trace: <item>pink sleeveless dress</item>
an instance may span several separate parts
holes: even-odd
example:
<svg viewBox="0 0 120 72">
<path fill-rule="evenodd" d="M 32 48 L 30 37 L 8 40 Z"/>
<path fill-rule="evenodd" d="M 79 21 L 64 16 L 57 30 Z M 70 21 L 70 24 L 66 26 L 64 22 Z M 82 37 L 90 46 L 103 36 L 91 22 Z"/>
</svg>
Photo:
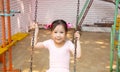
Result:
<svg viewBox="0 0 120 72">
<path fill-rule="evenodd" d="M 60 48 L 57 48 L 55 45 L 53 40 L 51 39 L 44 41 L 43 44 L 49 51 L 49 69 L 45 72 L 71 72 L 69 70 L 70 56 L 70 51 L 74 50 L 74 44 L 69 40 L 66 41 L 64 45 Z"/>
</svg>

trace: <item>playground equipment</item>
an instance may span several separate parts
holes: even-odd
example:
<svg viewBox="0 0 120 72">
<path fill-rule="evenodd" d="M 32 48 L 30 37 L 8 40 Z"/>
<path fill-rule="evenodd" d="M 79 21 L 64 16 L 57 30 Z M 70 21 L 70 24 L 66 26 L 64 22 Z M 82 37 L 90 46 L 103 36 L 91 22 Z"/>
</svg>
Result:
<svg viewBox="0 0 120 72">
<path fill-rule="evenodd" d="M 118 8 L 120 0 L 116 0 L 115 4 L 116 4 L 115 8 L 114 21 L 114 25 L 112 25 L 111 33 L 110 46 L 111 44 L 110 48 L 111 46 L 110 51 L 110 72 L 116 71 L 114 72 L 120 72 L 120 15 L 118 15 Z M 113 69 L 114 62 L 113 64 L 113 62 L 115 58 L 114 55 L 115 54 L 114 51 L 117 50 L 116 63 L 116 69 Z"/>
<path fill-rule="evenodd" d="M 81 12 L 80 13 L 79 15 L 79 9 L 80 1 L 78 0 L 77 5 L 77 12 L 76 21 L 76 25 L 75 30 L 81 31 L 81 26 L 90 8 L 94 0 L 86 0 L 86 1 L 83 7 Z M 75 39 L 77 38 L 73 39 L 75 42 L 75 47 L 74 60 L 74 72 L 76 72 L 76 53 L 77 43 L 77 39 Z M 74 34 L 73 37 L 74 38 Z"/>
<path fill-rule="evenodd" d="M 113 1 L 115 0 L 100 0 L 103 1 L 108 2 L 113 4 L 115 5 L 117 4 Z M 120 9 L 119 5 L 118 8 Z"/>
<path fill-rule="evenodd" d="M 13 16 L 16 12 L 17 11 L 12 11 L 12 12 L 11 14 L 10 5 L 10 0 L 6 0 L 6 4 L 4 2 L 4 0 L 0 0 L 0 15 L 1 21 L 2 31 L 1 29 L 2 33 L 2 45 L 0 47 L 0 59 L 2 63 L 2 64 L 3 67 L 0 71 L 5 72 L 18 72 L 22 71 L 19 69 L 13 69 L 12 64 L 12 48 L 11 48 L 17 41 L 22 39 L 28 35 L 29 34 L 23 33 L 18 33 L 12 36 L 11 35 L 11 23 L 10 16 Z M 8 52 L 8 62 L 9 64 L 7 69 L 6 62 L 6 54 L 7 56 L 6 52 Z M 8 31 L 6 32 L 6 28 L 5 30 L 6 26 L 5 20 L 6 21 L 7 19 L 7 24 L 8 28 L 7 26 L 8 30 L 7 28 Z M 7 32 L 8 34 L 8 38 L 6 38 L 6 34 Z M 6 9 L 7 10 L 4 10 L 5 8 L 4 6 L 6 5 Z"/>
<path fill-rule="evenodd" d="M 86 0 L 86 1 L 83 7 L 81 12 L 80 13 L 78 17 L 77 24 L 76 22 L 77 25 L 75 26 L 79 27 L 77 28 L 81 30 L 81 26 L 89 10 L 94 0 Z"/>
<path fill-rule="evenodd" d="M 33 72 L 33 57 L 34 45 L 34 41 L 35 33 L 35 29 L 32 34 L 33 34 L 32 37 L 32 48 L 30 60 L 30 72 Z M 36 0 L 35 3 L 35 12 L 34 19 L 34 23 L 38 25 L 37 22 L 37 12 L 38 0 Z"/>
</svg>

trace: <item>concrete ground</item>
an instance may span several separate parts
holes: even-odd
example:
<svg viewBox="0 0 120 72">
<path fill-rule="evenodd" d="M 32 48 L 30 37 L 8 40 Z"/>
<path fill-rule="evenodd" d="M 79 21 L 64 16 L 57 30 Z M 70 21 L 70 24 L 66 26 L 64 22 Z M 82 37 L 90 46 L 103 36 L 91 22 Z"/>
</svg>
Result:
<svg viewBox="0 0 120 72">
<path fill-rule="evenodd" d="M 109 57 L 110 59 L 110 33 L 93 32 L 82 32 L 81 39 L 80 39 L 82 51 L 82 55 L 80 59 L 77 60 L 76 69 L 77 67 L 76 71 L 77 70 L 76 72 L 109 72 L 110 61 Z M 16 69 L 21 69 L 22 72 L 29 72 L 30 66 L 30 62 L 29 62 L 30 60 L 31 52 L 30 48 L 31 50 L 30 41 L 32 36 L 32 32 L 30 32 L 29 36 L 28 36 L 24 39 L 16 44 L 12 47 L 13 49 L 13 67 Z M 35 49 L 33 56 L 33 72 L 45 72 L 48 68 L 48 63 L 49 65 L 48 60 L 49 62 L 48 55 L 48 50 L 44 49 Z M 46 30 L 40 29 L 39 33 L 39 37 L 38 41 L 42 41 L 50 38 L 50 31 Z M 72 40 L 73 32 L 73 30 L 69 30 L 68 34 L 68 38 Z M 71 57 L 70 68 L 71 72 L 73 72 L 73 57 Z"/>
</svg>

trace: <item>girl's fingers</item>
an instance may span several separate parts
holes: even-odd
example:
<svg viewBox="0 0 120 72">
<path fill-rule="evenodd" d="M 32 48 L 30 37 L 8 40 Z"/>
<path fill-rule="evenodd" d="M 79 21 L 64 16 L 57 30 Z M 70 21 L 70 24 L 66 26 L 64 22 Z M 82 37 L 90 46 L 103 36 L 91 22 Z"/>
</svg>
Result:
<svg viewBox="0 0 120 72">
<path fill-rule="evenodd" d="M 78 40 L 80 37 L 79 31 L 76 31 L 75 34 L 75 39 L 77 37 Z"/>
</svg>

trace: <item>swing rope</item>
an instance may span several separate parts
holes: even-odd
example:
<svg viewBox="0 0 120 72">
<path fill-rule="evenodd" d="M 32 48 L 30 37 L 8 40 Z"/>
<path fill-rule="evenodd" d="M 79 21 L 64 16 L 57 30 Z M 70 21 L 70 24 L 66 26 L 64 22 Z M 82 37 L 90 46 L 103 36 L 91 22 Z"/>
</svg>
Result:
<svg viewBox="0 0 120 72">
<path fill-rule="evenodd" d="M 77 10 L 76 21 L 76 30 L 79 30 L 78 25 L 78 23 L 79 19 L 78 21 L 79 17 L 79 11 L 80 1 L 78 0 L 77 5 Z"/>
<path fill-rule="evenodd" d="M 34 43 L 35 31 L 33 31 L 32 35 L 33 33 L 32 38 L 32 48 L 30 61 L 30 72 L 34 71 L 33 70 L 32 66 L 33 68 L 33 55 L 34 47 Z M 34 22 L 36 25 L 37 23 L 37 9 L 38 5 L 37 7 L 38 1 L 36 0 L 35 3 L 36 7 L 35 5 L 35 12 L 34 19 L 35 17 Z"/>
<path fill-rule="evenodd" d="M 75 26 L 76 31 L 79 31 L 78 24 L 79 13 L 79 9 L 80 1 L 78 0 L 77 5 L 77 10 L 76 23 L 76 28 Z M 74 59 L 74 72 L 76 72 L 76 56 L 77 52 L 76 54 L 77 44 L 77 38 L 73 39 L 75 40 L 75 46 Z"/>
</svg>

